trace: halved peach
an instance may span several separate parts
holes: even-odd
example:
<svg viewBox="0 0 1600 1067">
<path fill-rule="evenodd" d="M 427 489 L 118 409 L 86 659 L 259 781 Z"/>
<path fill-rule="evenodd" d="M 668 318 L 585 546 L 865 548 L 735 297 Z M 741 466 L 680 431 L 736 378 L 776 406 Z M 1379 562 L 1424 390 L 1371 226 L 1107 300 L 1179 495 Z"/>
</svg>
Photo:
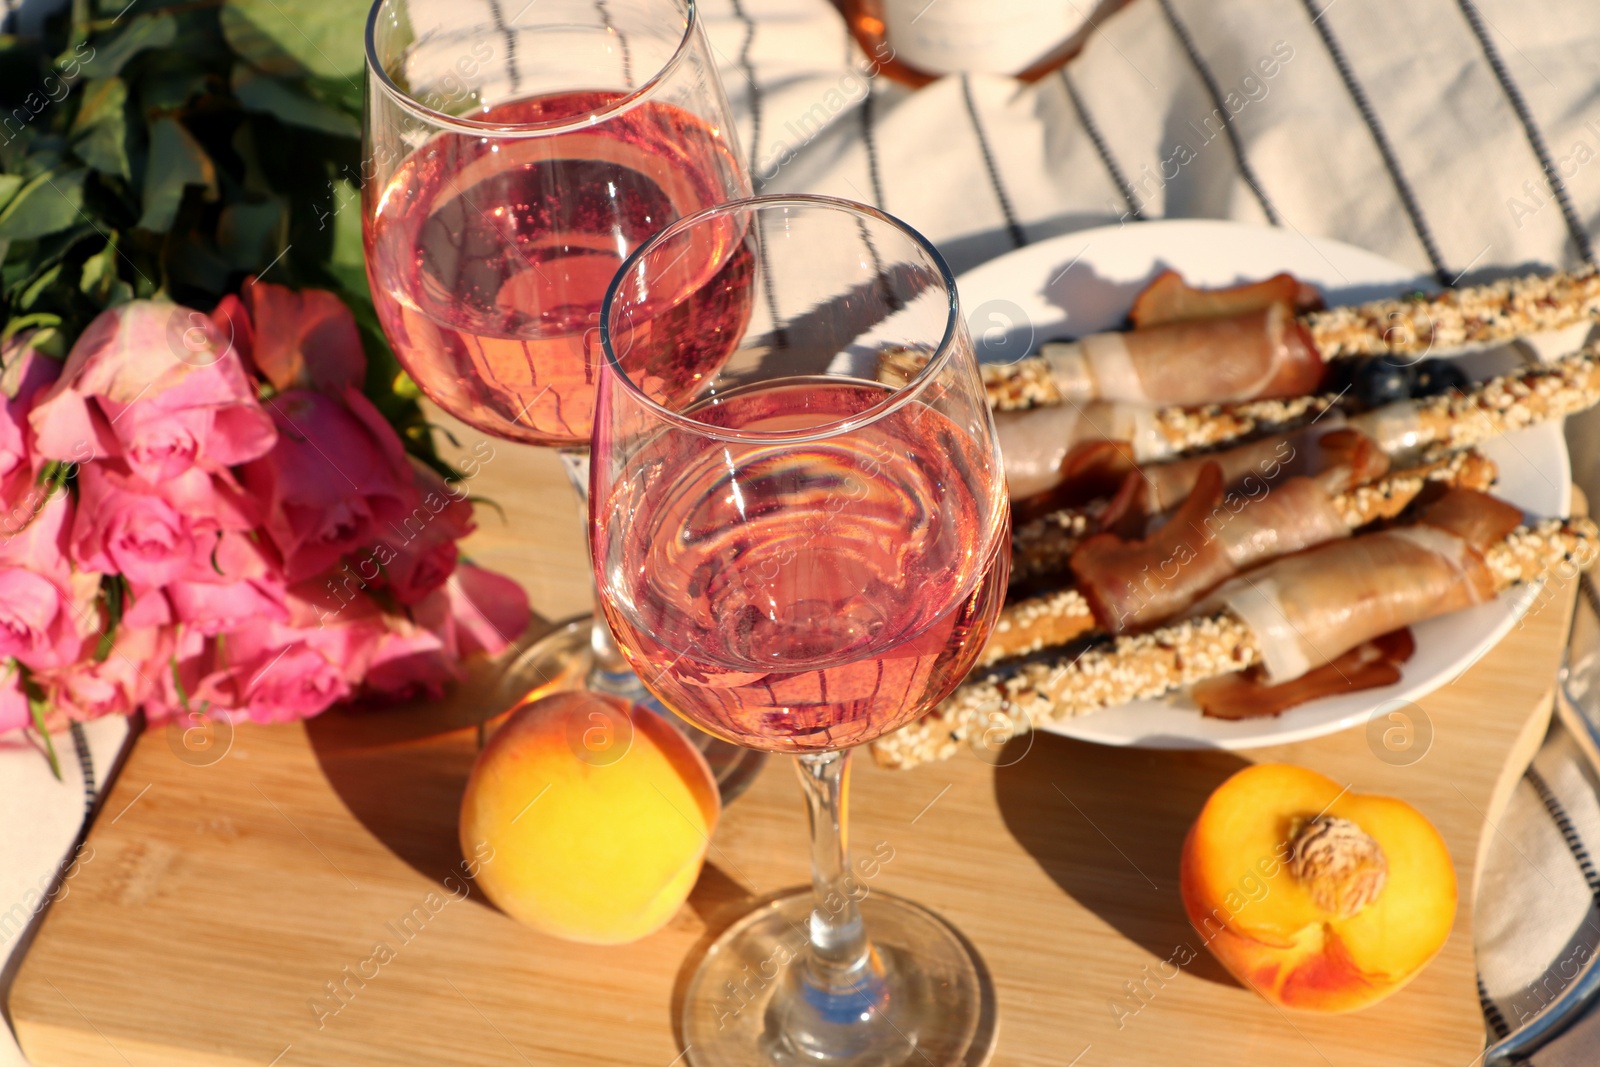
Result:
<svg viewBox="0 0 1600 1067">
<path fill-rule="evenodd" d="M 1441 950 L 1453 924 L 1457 899 L 1455 871 L 1444 842 L 1430 822 L 1412 806 L 1395 798 L 1354 793 L 1320 773 L 1287 764 L 1260 764 L 1238 771 L 1211 795 L 1185 840 L 1179 884 L 1189 919 L 1214 955 L 1244 984 L 1281 1006 L 1331 1012 L 1354 1010 L 1376 1002 L 1410 981 Z"/>
</svg>

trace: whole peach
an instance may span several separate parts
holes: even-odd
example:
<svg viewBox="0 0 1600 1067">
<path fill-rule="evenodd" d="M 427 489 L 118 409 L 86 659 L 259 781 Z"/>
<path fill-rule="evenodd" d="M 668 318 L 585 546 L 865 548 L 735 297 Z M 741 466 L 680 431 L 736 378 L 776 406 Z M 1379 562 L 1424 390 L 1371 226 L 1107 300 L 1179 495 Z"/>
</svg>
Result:
<svg viewBox="0 0 1600 1067">
<path fill-rule="evenodd" d="M 694 885 L 721 808 L 717 786 L 703 758 L 685 736 L 658 715 L 615 697 L 581 691 L 551 695 L 518 708 L 479 754 L 469 778 L 460 813 L 460 839 L 464 855 L 492 855 L 479 869 L 476 882 L 499 908 L 518 921 L 555 936 L 595 944 L 619 944 L 640 939 L 664 925 L 681 906 Z"/>
</svg>

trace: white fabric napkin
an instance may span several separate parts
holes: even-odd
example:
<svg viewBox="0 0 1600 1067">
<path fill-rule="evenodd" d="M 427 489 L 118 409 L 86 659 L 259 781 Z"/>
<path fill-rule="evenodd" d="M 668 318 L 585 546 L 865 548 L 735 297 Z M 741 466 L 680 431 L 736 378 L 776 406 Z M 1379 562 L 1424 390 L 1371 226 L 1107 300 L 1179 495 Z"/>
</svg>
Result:
<svg viewBox="0 0 1600 1067">
<path fill-rule="evenodd" d="M 1593 66 L 1600 49 L 1600 5 L 1582 0 L 1134 0 L 1102 25 L 1069 68 L 1030 87 L 998 76 L 948 77 L 916 92 L 864 76 L 871 66 L 827 0 L 702 0 L 704 19 L 760 190 L 829 193 L 875 204 L 913 224 L 936 242 L 958 272 L 1035 239 L 1075 229 L 1162 217 L 1216 217 L 1275 224 L 1360 245 L 1447 281 L 1584 260 L 1600 213 L 1600 83 Z M 1522 992 L 1586 925 L 1574 869 L 1588 879 L 1530 778 L 1520 789 L 1489 857 L 1478 910 L 1486 999 L 1514 1022 Z M 62 737 L 67 783 L 52 783 L 35 751 L 0 744 L 0 916 L 49 883 L 70 853 L 82 820 L 82 781 L 70 738 Z M 1600 842 L 1592 781 L 1558 731 L 1534 764 L 1585 843 Z M 1600 501 L 1600 416 L 1569 425 L 1576 479 Z M 1536 1059 L 1541 1067 L 1600 1063 L 1600 1018 L 1592 1017 Z M 125 731 L 121 723 L 99 723 L 86 731 L 97 781 L 104 781 Z M 0 959 L 19 942 L 0 940 Z"/>
</svg>

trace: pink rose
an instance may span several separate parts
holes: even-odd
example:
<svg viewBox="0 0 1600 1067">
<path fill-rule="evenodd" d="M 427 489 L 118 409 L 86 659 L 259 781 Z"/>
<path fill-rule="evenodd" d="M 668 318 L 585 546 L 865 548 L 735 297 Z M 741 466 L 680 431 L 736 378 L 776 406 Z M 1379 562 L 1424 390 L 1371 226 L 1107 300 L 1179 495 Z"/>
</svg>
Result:
<svg viewBox="0 0 1600 1067">
<path fill-rule="evenodd" d="M 4 677 L 0 679 L 0 735 L 31 725 L 32 717 L 29 702 L 21 687 L 20 674 L 14 665 L 4 669 Z"/>
<path fill-rule="evenodd" d="M 187 573 L 166 587 L 164 592 L 176 620 L 209 636 L 244 627 L 261 620 L 287 622 L 286 591 L 281 569 L 250 538 L 238 533 L 218 533 L 215 545 L 205 563 L 192 563 Z"/>
<path fill-rule="evenodd" d="M 337 398 L 306 390 L 294 390 L 273 398 L 268 404 L 280 434 L 273 451 L 243 468 L 244 485 L 265 507 L 264 529 L 284 559 L 285 574 L 292 584 L 331 569 L 345 553 L 373 542 L 381 525 L 406 515 L 416 503 L 411 470 L 398 436 L 366 398 L 351 390 Z"/>
<path fill-rule="evenodd" d="M 229 339 L 207 316 L 165 301 L 140 300 L 101 313 L 78 338 L 56 383 L 42 396 L 29 417 L 42 455 L 52 459 L 77 461 L 120 454 L 133 472 L 152 483 L 172 478 L 195 466 L 212 472 L 259 457 L 272 448 L 275 432 Z"/>
<path fill-rule="evenodd" d="M 446 684 L 457 679 L 460 673 L 454 657 L 438 636 L 405 620 L 390 617 L 388 629 L 376 640 L 364 678 L 366 689 L 387 697 L 442 696 Z"/>
<path fill-rule="evenodd" d="M 71 538 L 73 560 L 83 569 L 124 576 L 138 589 L 154 589 L 176 579 L 187 570 L 195 556 L 196 544 L 190 524 L 175 506 L 131 476 L 114 470 L 109 464 L 93 463 L 81 467 L 79 479 L 79 507 Z"/>
<path fill-rule="evenodd" d="M 232 674 L 233 709 L 251 720 L 264 723 L 290 721 L 315 716 L 351 694 L 351 688 L 341 669 L 309 642 L 296 641 L 272 653 L 235 668 Z"/>
<path fill-rule="evenodd" d="M 209 698 L 216 704 L 258 722 L 281 722 L 313 716 L 352 694 L 355 684 L 367 669 L 378 628 L 374 622 L 363 622 L 302 630 L 277 622 L 260 622 L 228 634 L 221 654 L 227 661 L 214 664 L 222 673 L 215 673 L 199 687 L 200 696 Z"/>
<path fill-rule="evenodd" d="M 0 657 L 13 657 L 31 668 L 52 667 L 76 661 L 82 648 L 83 636 L 71 594 L 37 573 L 22 568 L 0 567 Z"/>
<path fill-rule="evenodd" d="M 418 623 L 438 635 L 452 653 L 463 657 L 479 652 L 492 656 L 497 655 L 521 636 L 531 620 L 531 611 L 525 591 L 511 579 L 463 561 L 445 584 L 425 598 L 412 611 Z"/>
<path fill-rule="evenodd" d="M 352 694 L 368 667 L 374 645 L 384 629 L 380 618 L 375 613 L 348 624 L 303 628 L 272 621 L 256 621 L 220 637 L 208 637 L 184 627 L 173 652 L 189 709 L 264 722 L 288 721 L 313 716 Z M 163 675 L 156 693 L 146 701 L 146 709 L 153 722 L 183 713 L 183 703 L 169 668 Z"/>
<path fill-rule="evenodd" d="M 173 633 L 165 628 L 130 628 L 124 624 L 118 630 L 109 654 L 105 660 L 97 662 L 92 658 L 35 676 L 51 695 L 53 705 L 71 719 L 85 721 L 109 715 L 130 715 L 157 690 L 162 676 L 169 672 Z"/>
<path fill-rule="evenodd" d="M 461 485 L 452 489 L 433 470 L 414 466 L 414 481 L 419 501 L 410 514 L 379 531 L 379 541 L 370 551 L 382 568 L 383 580 L 402 604 L 414 604 L 446 581 L 455 570 L 458 557 L 457 542 L 474 529 L 472 507 Z"/>
<path fill-rule="evenodd" d="M 0 351 L 0 423 L 0 500 L 13 501 L 24 495 L 21 491 L 33 488 L 33 476 L 39 468 L 34 457 L 33 432 L 29 424 L 29 415 L 39 395 L 58 378 L 62 363 L 34 349 L 30 342 L 32 334 L 28 332 L 15 338 Z"/>
<path fill-rule="evenodd" d="M 253 330 L 252 359 L 259 372 L 279 390 L 309 388 L 336 394 L 349 389 L 360 389 L 367 365 L 355 321 L 349 309 L 333 293 L 322 290 L 293 291 L 283 286 L 257 281 L 247 286 Z M 236 309 L 219 307 L 218 312 L 230 320 L 236 317 Z"/>
<path fill-rule="evenodd" d="M 244 304 L 238 296 L 230 293 L 222 298 L 209 316 L 212 324 L 219 333 L 231 339 L 234 350 L 238 353 L 247 373 L 253 372 L 254 326 Z"/>
<path fill-rule="evenodd" d="M 54 498 L 24 530 L 0 544 L 0 660 L 12 656 L 31 669 L 51 668 L 72 662 L 79 657 L 86 636 L 96 631 L 98 620 L 92 608 L 100 580 L 94 575 L 75 575 L 67 568 L 61 547 L 73 508 L 69 496 L 62 494 Z"/>
<path fill-rule="evenodd" d="M 290 614 L 283 604 L 283 584 L 268 577 L 232 582 L 174 582 L 166 588 L 166 595 L 177 620 L 212 638 L 217 633 L 225 633 L 259 619 L 287 622 Z"/>
</svg>

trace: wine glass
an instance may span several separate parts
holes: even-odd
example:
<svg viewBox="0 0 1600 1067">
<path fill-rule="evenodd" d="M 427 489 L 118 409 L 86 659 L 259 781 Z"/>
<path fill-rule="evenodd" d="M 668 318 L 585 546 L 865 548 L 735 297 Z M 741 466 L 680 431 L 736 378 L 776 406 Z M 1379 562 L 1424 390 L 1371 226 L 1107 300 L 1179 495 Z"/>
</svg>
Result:
<svg viewBox="0 0 1600 1067">
<path fill-rule="evenodd" d="M 714 943 L 688 984 L 681 1022 L 688 1058 L 694 1065 L 980 1063 L 994 1037 L 994 993 L 975 951 L 934 913 L 874 888 L 849 864 L 844 806 L 850 751 L 918 717 L 951 692 L 973 664 L 995 621 L 1009 576 L 1009 511 L 995 431 L 949 269 L 926 239 L 880 211 L 841 200 L 793 195 L 731 202 L 674 223 L 631 255 L 613 282 L 601 317 L 604 354 L 593 443 L 590 538 L 600 600 L 621 649 L 647 687 L 682 716 L 725 741 L 795 755 L 810 818 L 813 888 L 778 896 L 738 921 Z M 715 343 L 720 356 L 692 394 L 636 371 Z M 898 389 L 875 381 L 878 357 L 894 349 L 928 356 L 925 370 Z"/>
<path fill-rule="evenodd" d="M 363 205 L 367 266 L 378 317 L 398 360 L 425 395 L 459 419 L 493 436 L 558 448 L 580 497 L 588 489 L 587 455 L 598 374 L 598 314 L 607 287 L 624 256 L 670 221 L 750 191 L 730 113 L 693 0 L 501 0 L 463 5 L 442 0 L 377 0 L 368 19 Z M 502 694 L 514 701 L 532 689 L 590 687 L 636 699 L 646 695 L 616 650 L 598 612 L 592 622 L 571 623 L 522 655 L 508 670 Z M 695 386 L 703 369 L 677 357 L 650 369 L 667 393 Z"/>
</svg>

